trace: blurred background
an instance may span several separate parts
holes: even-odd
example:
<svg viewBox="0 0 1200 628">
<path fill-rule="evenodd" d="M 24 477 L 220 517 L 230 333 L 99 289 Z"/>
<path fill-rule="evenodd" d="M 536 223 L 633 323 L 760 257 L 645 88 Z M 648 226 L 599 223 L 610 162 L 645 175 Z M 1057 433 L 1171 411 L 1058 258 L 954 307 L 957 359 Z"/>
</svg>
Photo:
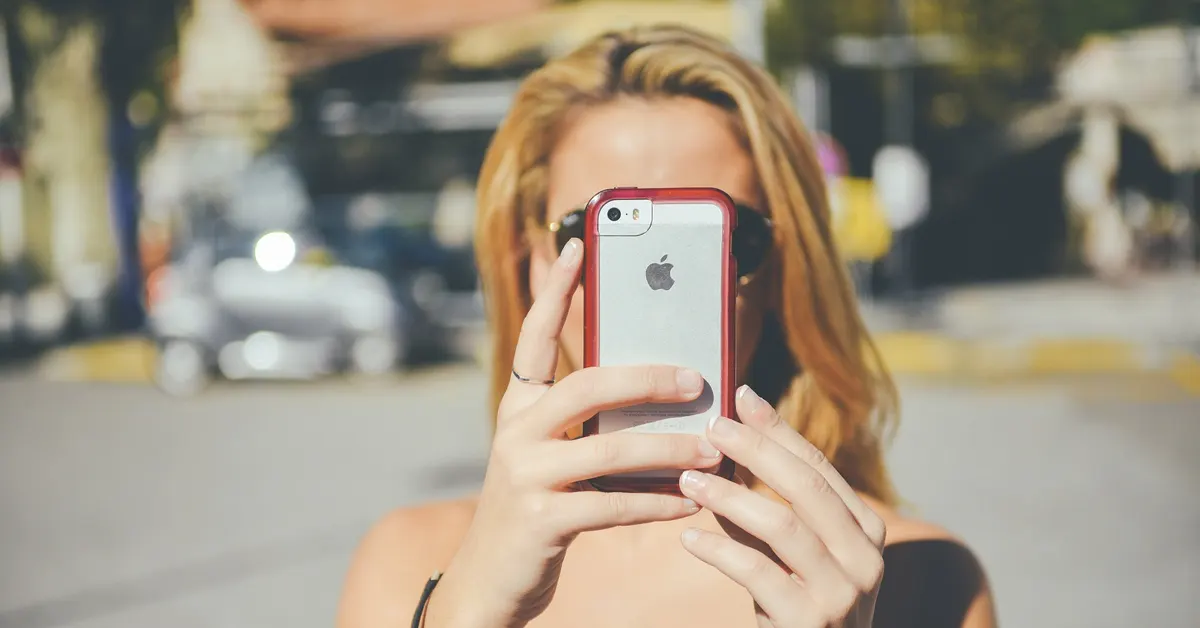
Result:
<svg viewBox="0 0 1200 628">
<path fill-rule="evenodd" d="M 1185 0 L 352 0 L 5 0 L 0 3 L 0 627 L 329 626 L 350 552 L 370 522 L 394 507 L 470 493 L 479 485 L 488 446 L 483 356 L 485 331 L 473 259 L 474 182 L 487 144 L 524 74 L 605 30 L 641 23 L 679 22 L 714 33 L 770 68 L 810 130 L 827 176 L 839 242 L 886 360 L 901 382 L 905 413 L 889 457 L 908 510 L 953 529 L 977 549 L 992 578 L 1002 624 L 1022 626 L 1200 626 L 1200 280 L 1197 184 L 1200 165 L 1200 2 Z"/>
</svg>

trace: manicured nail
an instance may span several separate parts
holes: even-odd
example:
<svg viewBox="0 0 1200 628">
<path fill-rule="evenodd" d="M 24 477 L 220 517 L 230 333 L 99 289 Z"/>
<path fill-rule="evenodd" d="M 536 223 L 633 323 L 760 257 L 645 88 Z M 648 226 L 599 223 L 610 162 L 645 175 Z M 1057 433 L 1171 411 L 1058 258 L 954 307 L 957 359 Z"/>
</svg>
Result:
<svg viewBox="0 0 1200 628">
<path fill-rule="evenodd" d="M 686 470 L 681 476 L 680 481 L 681 487 L 687 490 L 697 490 L 702 489 L 705 483 L 704 474 L 698 471 L 692 470 Z"/>
<path fill-rule="evenodd" d="M 693 528 L 687 528 L 681 535 L 681 541 L 685 544 L 691 544 L 696 542 L 700 538 L 701 534 L 700 530 Z"/>
<path fill-rule="evenodd" d="M 560 254 L 559 263 L 564 266 L 573 263 L 577 257 L 581 247 L 579 241 L 573 238 L 564 246 Z"/>
<path fill-rule="evenodd" d="M 758 408 L 763 402 L 762 398 L 753 391 L 749 385 L 744 385 L 738 389 L 736 397 L 744 404 L 746 412 L 752 411 Z"/>
<path fill-rule="evenodd" d="M 726 438 L 732 437 L 736 435 L 736 429 L 732 420 L 719 416 L 714 416 L 709 422 L 708 428 L 710 432 L 718 436 Z"/>
<path fill-rule="evenodd" d="M 702 377 L 698 372 L 688 369 L 679 369 L 677 372 L 677 385 L 682 392 L 689 393 L 697 393 L 701 391 L 703 387 L 704 381 Z"/>
<path fill-rule="evenodd" d="M 684 499 L 684 506 L 686 511 L 692 513 L 697 513 L 700 509 L 699 505 L 693 500 L 689 499 Z"/>
<path fill-rule="evenodd" d="M 718 458 L 721 456 L 721 452 L 703 437 L 700 437 L 699 441 L 699 450 L 702 456 L 706 458 Z"/>
</svg>

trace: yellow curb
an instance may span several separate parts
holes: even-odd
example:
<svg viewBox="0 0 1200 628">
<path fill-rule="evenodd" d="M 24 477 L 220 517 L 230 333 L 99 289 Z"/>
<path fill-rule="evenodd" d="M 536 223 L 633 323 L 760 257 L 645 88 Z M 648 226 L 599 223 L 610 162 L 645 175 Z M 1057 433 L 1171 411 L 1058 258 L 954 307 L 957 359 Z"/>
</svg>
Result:
<svg viewBox="0 0 1200 628">
<path fill-rule="evenodd" d="M 1146 370 L 1139 355 L 1139 347 L 1127 342 L 1098 339 L 1080 339 L 1078 340 L 1048 340 L 1036 342 L 1030 347 L 1028 369 L 1031 374 L 1096 374 L 1133 373 Z"/>
<path fill-rule="evenodd" d="M 969 375 L 990 377 L 1021 374 L 1026 375 L 1125 374 L 1158 370 L 1143 363 L 1140 346 L 1124 341 L 1105 339 L 1081 339 L 1039 340 L 1026 343 L 1009 343 L 990 341 L 962 341 L 925 333 L 900 332 L 879 335 L 876 340 L 886 365 L 893 373 L 920 375 Z"/>
<path fill-rule="evenodd" d="M 39 371 L 42 377 L 51 381 L 117 383 L 144 383 L 152 381 L 152 370 L 155 358 L 155 348 L 152 342 L 143 338 L 122 338 L 72 346 L 50 352 L 40 360 Z"/>
<path fill-rule="evenodd" d="M 1175 383 L 1188 392 L 1192 394 L 1200 395 L 1200 356 L 1192 354 L 1184 354 L 1176 357 L 1170 368 L 1170 374 Z"/>
<path fill-rule="evenodd" d="M 1026 347 L 1004 343 L 1003 342 L 964 342 L 962 352 L 963 360 L 952 373 L 957 375 L 996 378 L 1020 375 L 1028 371 L 1028 352 Z"/>
<path fill-rule="evenodd" d="M 894 375 L 970 379 L 974 381 L 1006 381 L 1078 376 L 1115 375 L 1127 377 L 1139 374 L 1165 376 L 1175 389 L 1189 395 L 1200 395 L 1200 356 L 1186 354 L 1172 357 L 1168 363 L 1156 365 L 1146 361 L 1144 348 L 1135 343 L 1105 338 L 1045 339 L 1022 343 L 958 340 L 929 333 L 897 332 L 878 335 L 876 341 L 884 362 Z M 1156 390 L 1146 394 L 1155 398 L 1162 396 Z"/>
<path fill-rule="evenodd" d="M 937 375 L 954 372 L 961 362 L 962 347 L 954 340 L 932 334 L 912 332 L 899 332 L 879 335 L 875 340 L 885 365 L 894 373 L 929 375 Z"/>
</svg>

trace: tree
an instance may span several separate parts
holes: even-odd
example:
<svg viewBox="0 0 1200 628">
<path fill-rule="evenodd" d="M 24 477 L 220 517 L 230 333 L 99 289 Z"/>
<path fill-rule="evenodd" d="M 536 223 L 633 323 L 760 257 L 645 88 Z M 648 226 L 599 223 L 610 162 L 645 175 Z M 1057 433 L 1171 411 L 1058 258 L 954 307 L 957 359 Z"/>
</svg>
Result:
<svg viewBox="0 0 1200 628">
<path fill-rule="evenodd" d="M 914 33 L 940 32 L 958 36 L 964 44 L 961 57 L 949 73 L 951 80 L 966 92 L 976 110 L 990 117 L 1005 114 L 1014 96 L 1038 91 L 1047 86 L 1064 55 L 1076 49 L 1090 35 L 1179 20 L 1184 17 L 1184 0 L 906 0 L 911 28 Z M 773 4 L 768 36 L 770 64 L 777 69 L 803 64 L 833 66 L 833 39 L 842 33 L 873 36 L 885 34 L 890 0 L 780 0 Z"/>
<path fill-rule="evenodd" d="M 30 247 L 35 263 L 60 280 L 73 269 L 95 264 L 122 270 L 119 283 L 126 303 L 136 303 L 136 221 L 138 209 L 136 163 L 148 134 L 137 134 L 128 114 L 130 100 L 143 89 L 157 94 L 161 103 L 165 74 L 187 0 L 16 0 L 3 5 L 13 70 L 18 138 L 27 154 L 25 184 Z M 136 322 L 139 313 L 129 310 L 129 322 Z M 111 232 L 116 240 L 96 236 Z"/>
</svg>

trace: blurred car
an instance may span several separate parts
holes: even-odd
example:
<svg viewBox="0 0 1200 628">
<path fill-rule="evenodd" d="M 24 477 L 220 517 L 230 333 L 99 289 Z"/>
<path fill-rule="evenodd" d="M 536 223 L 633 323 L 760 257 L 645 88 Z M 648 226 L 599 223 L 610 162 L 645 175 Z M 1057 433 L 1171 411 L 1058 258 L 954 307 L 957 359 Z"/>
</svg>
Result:
<svg viewBox="0 0 1200 628">
<path fill-rule="evenodd" d="M 29 356 L 51 347 L 100 336 L 112 332 L 115 312 L 120 305 L 112 272 L 97 264 L 83 264 L 61 273 L 57 281 L 53 280 L 26 256 L 14 262 L 0 265 L 0 356 Z"/>
<path fill-rule="evenodd" d="M 302 229 L 257 232 L 218 222 L 215 235 L 192 239 L 175 252 L 174 260 L 154 273 L 147 285 L 148 324 L 159 349 L 153 375 L 159 387 L 172 394 L 190 394 L 201 390 L 214 374 L 233 379 L 309 379 L 344 370 L 373 374 L 385 373 L 404 361 L 411 345 L 411 312 L 400 304 L 386 278 L 377 272 L 336 262 L 313 232 Z"/>
<path fill-rule="evenodd" d="M 72 326 L 73 310 L 72 302 L 65 290 L 48 280 L 27 257 L 23 257 L 11 263 L 0 266 L 0 354 L 11 356 L 24 355 L 63 341 L 68 335 Z"/>
<path fill-rule="evenodd" d="M 437 196 L 425 193 L 388 193 L 368 192 L 320 199 L 316 214 L 321 217 L 321 229 L 342 261 L 348 265 L 375 270 L 389 278 L 397 299 L 420 320 L 422 344 L 418 358 L 444 359 L 462 353 L 461 345 L 470 344 L 475 339 L 462 337 L 464 329 L 482 326 L 482 309 L 477 303 L 477 277 L 469 232 L 462 240 L 448 240 L 431 227 Z"/>
</svg>

